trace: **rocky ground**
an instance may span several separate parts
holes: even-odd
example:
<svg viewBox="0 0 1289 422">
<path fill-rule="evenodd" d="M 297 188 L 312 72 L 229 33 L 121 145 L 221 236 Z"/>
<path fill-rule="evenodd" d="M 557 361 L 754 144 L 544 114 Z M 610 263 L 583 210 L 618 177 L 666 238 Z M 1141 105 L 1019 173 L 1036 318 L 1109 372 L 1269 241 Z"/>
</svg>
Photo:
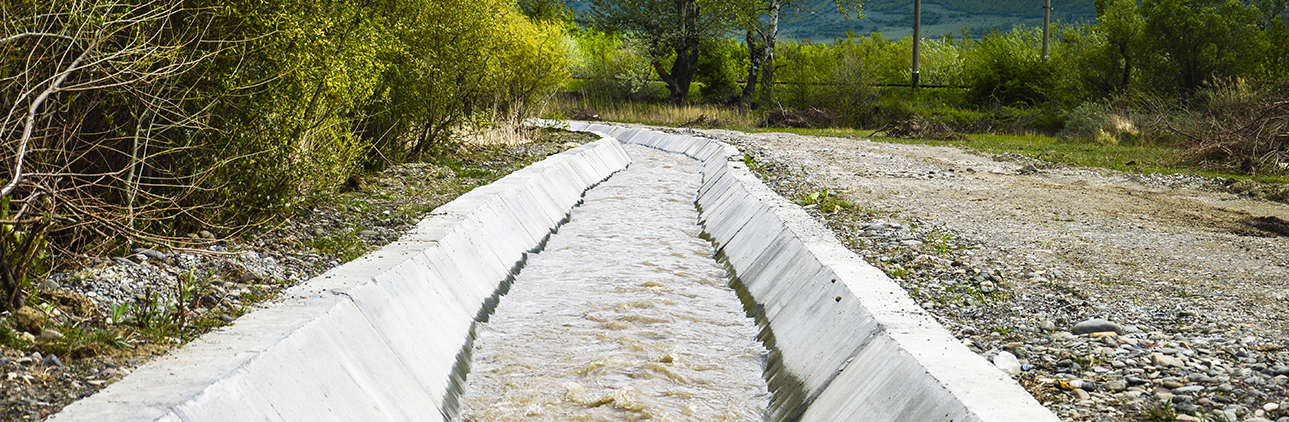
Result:
<svg viewBox="0 0 1289 422">
<path fill-rule="evenodd" d="M 1007 370 L 1041 402 L 1067 421 L 1180 420 L 1289 421 L 1289 228 L 1289 206 L 1233 194 L 1229 181 L 1180 176 L 1143 175 L 1059 166 L 1015 155 L 989 156 L 952 148 L 886 144 L 846 139 L 706 130 L 693 132 L 739 145 L 771 188 L 804 205 L 831 228 L 845 244 L 896 279 L 945 326 L 973 350 Z M 279 225 L 230 237 L 223 233 L 196 233 L 202 252 L 142 248 L 127 256 L 98 258 L 77 269 L 56 274 L 42 286 L 44 298 L 38 313 L 0 315 L 0 420 L 38 420 L 122 377 L 143 362 L 208 329 L 229 323 L 285 288 L 394 239 L 430 209 L 517 166 L 587 139 L 557 139 L 498 150 L 451 165 L 416 164 L 397 167 L 363 179 L 358 191 L 331 195 Z M 173 297 L 183 294 L 185 307 L 177 308 Z"/>
<path fill-rule="evenodd" d="M 967 346 L 1009 372 L 1036 398 L 1066 421 L 1181 420 L 1289 421 L 1289 229 L 1289 206 L 1231 194 L 1228 181 L 1184 176 L 1126 174 L 1094 169 L 1064 167 L 1015 155 L 990 156 L 953 148 L 889 144 L 847 139 L 705 130 L 695 133 L 739 145 L 766 182 L 784 196 L 798 201 L 834 230 L 843 243 L 897 280 Z"/>
<path fill-rule="evenodd" d="M 77 268 L 56 273 L 41 284 L 39 305 L 0 315 L 0 421 L 41 420 L 75 400 L 94 393 L 131 372 L 135 367 L 209 330 L 235 322 L 237 317 L 271 300 L 279 292 L 397 238 L 436 207 L 527 164 L 593 139 L 584 135 L 544 133 L 536 142 L 474 149 L 453 161 L 399 165 L 378 174 L 353 179 L 347 192 L 323 195 L 285 220 L 264 228 L 233 234 L 204 231 L 192 234 L 192 249 L 136 248 L 127 256 L 90 258 Z"/>
</svg>

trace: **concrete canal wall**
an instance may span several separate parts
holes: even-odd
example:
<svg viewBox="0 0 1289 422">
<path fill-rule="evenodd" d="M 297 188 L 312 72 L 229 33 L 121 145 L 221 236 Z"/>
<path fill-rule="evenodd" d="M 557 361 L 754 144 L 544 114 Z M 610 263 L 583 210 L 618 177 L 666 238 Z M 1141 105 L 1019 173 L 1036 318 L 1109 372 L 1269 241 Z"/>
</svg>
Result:
<svg viewBox="0 0 1289 422">
<path fill-rule="evenodd" d="M 590 131 L 631 143 L 682 153 L 703 161 L 703 184 L 697 197 L 705 233 L 718 247 L 718 255 L 736 276 L 737 286 L 762 329 L 761 337 L 772 350 L 766 374 L 773 396 L 770 411 L 772 421 L 1059 421 L 1007 375 L 963 345 L 912 300 L 900 286 L 847 249 L 829 231 L 800 208 L 774 193 L 746 168 L 737 149 L 709 139 L 615 126 L 572 122 L 571 130 Z"/>
<path fill-rule="evenodd" d="M 471 192 L 442 207 L 397 242 L 289 290 L 281 302 L 242 317 L 233 326 L 209 334 L 145 366 L 101 392 L 65 408 L 50 421 L 443 421 L 455 415 L 477 321 L 489 314 L 529 252 L 539 249 L 588 189 L 631 162 L 616 140 L 607 138 L 552 157 Z M 736 275 L 736 287 L 762 330 L 761 338 L 772 351 L 765 372 L 773 395 L 771 421 L 1058 421 L 1012 380 L 956 340 L 887 276 L 844 248 L 830 232 L 797 207 L 770 191 L 743 165 L 737 149 L 708 139 L 603 125 L 574 122 L 571 129 L 595 132 L 622 141 L 686 154 L 703 162 L 703 184 L 697 196 L 703 227 L 728 269 Z"/>
<path fill-rule="evenodd" d="M 631 163 L 619 142 L 606 139 L 558 154 L 469 193 L 441 207 L 400 240 L 287 291 L 282 302 L 239 318 L 233 326 L 208 334 L 169 355 L 157 359 L 100 392 L 65 408 L 50 421 L 211 421 L 416 421 L 445 420 L 454 413 L 463 373 L 467 371 L 474 325 L 478 317 L 487 316 L 527 253 L 538 248 L 581 199 L 583 192 Z"/>
</svg>

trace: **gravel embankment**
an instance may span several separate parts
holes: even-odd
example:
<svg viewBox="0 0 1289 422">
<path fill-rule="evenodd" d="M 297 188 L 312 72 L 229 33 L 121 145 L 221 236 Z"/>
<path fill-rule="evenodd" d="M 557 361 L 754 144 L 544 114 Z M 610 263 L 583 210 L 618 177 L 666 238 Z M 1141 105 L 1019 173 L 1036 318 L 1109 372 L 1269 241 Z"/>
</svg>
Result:
<svg viewBox="0 0 1289 422">
<path fill-rule="evenodd" d="M 1289 206 L 1226 194 L 1225 182 L 1187 176 L 1139 175 L 1058 166 L 1018 156 L 989 156 L 953 148 L 901 145 L 842 139 L 710 130 L 698 133 L 734 144 L 754 159 L 762 179 L 786 198 L 799 199 L 827 188 L 835 199 L 855 206 L 824 212 L 832 204 L 807 205 L 846 245 L 900 282 L 918 302 L 975 352 L 1014 372 L 1014 378 L 1062 419 L 1070 421 L 1177 420 L 1232 420 L 1289 422 L 1289 296 Z"/>
</svg>

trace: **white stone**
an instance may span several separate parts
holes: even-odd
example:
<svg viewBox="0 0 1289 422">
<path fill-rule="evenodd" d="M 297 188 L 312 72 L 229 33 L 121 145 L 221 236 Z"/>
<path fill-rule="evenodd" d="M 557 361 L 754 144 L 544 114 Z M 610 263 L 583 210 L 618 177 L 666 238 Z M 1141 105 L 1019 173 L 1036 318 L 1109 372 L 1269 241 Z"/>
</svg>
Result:
<svg viewBox="0 0 1289 422">
<path fill-rule="evenodd" d="M 994 364 L 1004 372 L 1013 375 L 1017 375 L 1021 372 L 1022 368 L 1020 363 L 1015 355 L 1004 350 L 994 357 Z"/>
</svg>

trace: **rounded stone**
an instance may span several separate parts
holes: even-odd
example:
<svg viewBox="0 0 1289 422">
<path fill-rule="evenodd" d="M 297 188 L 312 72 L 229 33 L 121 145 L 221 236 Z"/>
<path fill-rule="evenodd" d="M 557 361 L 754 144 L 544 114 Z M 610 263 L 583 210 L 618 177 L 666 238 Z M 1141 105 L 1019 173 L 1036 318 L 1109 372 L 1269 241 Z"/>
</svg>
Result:
<svg viewBox="0 0 1289 422">
<path fill-rule="evenodd" d="M 1071 333 L 1078 335 L 1100 332 L 1114 332 L 1122 335 L 1124 330 L 1122 326 L 1104 319 L 1090 319 L 1077 324 L 1071 329 Z"/>
</svg>

